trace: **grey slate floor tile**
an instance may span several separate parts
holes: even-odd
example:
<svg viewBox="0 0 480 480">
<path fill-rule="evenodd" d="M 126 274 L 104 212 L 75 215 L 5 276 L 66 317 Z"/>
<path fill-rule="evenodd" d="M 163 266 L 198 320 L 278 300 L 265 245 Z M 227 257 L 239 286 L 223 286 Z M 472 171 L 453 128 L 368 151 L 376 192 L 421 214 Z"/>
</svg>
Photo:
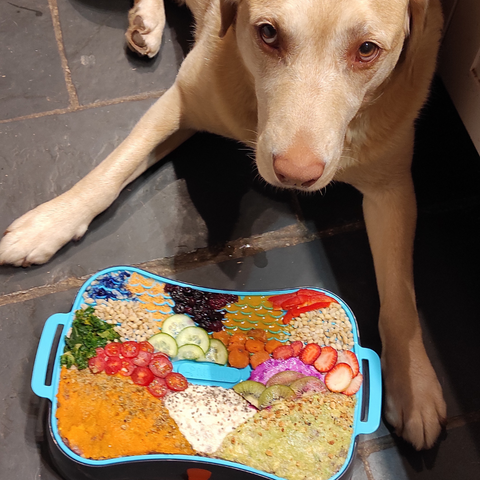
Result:
<svg viewBox="0 0 480 480">
<path fill-rule="evenodd" d="M 59 108 L 65 108 L 69 106 L 69 99 L 50 14 L 48 0 L 23 0 L 10 2 L 6 1 L 0 3 L 0 120 L 8 119 Z"/>
</svg>

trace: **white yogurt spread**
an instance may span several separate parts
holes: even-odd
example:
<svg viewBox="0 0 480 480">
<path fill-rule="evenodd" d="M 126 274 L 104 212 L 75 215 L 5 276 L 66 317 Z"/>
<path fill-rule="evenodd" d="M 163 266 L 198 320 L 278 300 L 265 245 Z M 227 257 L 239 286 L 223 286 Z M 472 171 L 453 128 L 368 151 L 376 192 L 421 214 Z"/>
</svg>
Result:
<svg viewBox="0 0 480 480">
<path fill-rule="evenodd" d="M 228 433 L 234 430 L 249 418 L 256 414 L 256 410 L 245 400 L 232 390 L 216 386 L 209 386 L 190 384 L 186 390 L 170 394 L 165 397 L 164 403 L 170 414 L 177 424 L 181 432 L 191 444 L 193 449 L 200 453 L 211 454 L 217 450 Z"/>
</svg>

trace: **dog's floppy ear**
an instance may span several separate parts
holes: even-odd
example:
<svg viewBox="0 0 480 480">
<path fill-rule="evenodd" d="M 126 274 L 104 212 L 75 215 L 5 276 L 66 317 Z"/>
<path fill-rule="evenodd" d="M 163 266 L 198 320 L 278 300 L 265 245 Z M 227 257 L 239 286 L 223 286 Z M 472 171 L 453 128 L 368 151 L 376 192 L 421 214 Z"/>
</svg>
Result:
<svg viewBox="0 0 480 480">
<path fill-rule="evenodd" d="M 231 26 L 235 19 L 237 11 L 237 5 L 239 0 L 220 0 L 221 25 L 219 35 L 222 39 L 226 34 L 230 26 Z"/>
<path fill-rule="evenodd" d="M 417 48 L 422 40 L 423 33 L 425 26 L 429 0 L 410 0 L 409 3 L 408 10 L 405 22 L 405 26 L 406 38 L 404 48 L 402 54 L 402 60 L 414 57 Z"/>
</svg>

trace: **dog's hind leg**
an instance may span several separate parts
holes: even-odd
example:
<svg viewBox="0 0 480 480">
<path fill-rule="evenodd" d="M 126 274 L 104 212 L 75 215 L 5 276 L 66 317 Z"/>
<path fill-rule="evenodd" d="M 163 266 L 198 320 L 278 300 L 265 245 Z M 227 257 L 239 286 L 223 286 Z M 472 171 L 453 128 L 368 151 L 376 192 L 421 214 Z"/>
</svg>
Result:
<svg viewBox="0 0 480 480">
<path fill-rule="evenodd" d="M 191 135 L 194 131 L 182 128 L 182 96 L 175 84 L 152 106 L 137 124 L 128 137 L 100 164 L 69 190 L 56 198 L 39 206 L 23 215 L 8 227 L 0 244 L 0 264 L 12 264 L 18 266 L 25 266 L 45 263 L 64 245 L 71 240 L 82 237 L 93 218 L 107 208 L 117 197 L 122 189 L 152 165 L 173 150 Z"/>
<path fill-rule="evenodd" d="M 133 8 L 130 11 L 128 16 L 129 20 L 129 26 L 125 34 L 128 46 L 141 55 L 145 55 L 151 58 L 157 54 L 160 48 L 163 32 L 165 25 L 165 12 L 163 0 L 135 0 Z"/>
</svg>

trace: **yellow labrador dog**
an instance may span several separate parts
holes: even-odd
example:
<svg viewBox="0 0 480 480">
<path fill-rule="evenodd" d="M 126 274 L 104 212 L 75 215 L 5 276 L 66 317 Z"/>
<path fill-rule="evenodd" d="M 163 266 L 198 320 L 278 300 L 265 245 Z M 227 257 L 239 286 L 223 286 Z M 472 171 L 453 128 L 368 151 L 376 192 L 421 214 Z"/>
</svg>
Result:
<svg viewBox="0 0 480 480">
<path fill-rule="evenodd" d="M 186 0 L 196 19 L 196 44 L 183 63 L 173 86 L 153 105 L 119 147 L 71 190 L 25 214 L 9 227 L 0 245 L 0 262 L 24 266 L 45 263 L 60 247 L 84 234 L 93 218 L 109 206 L 127 184 L 197 131 L 207 131 L 235 139 L 255 148 L 259 174 L 271 185 L 308 192 L 320 190 L 333 180 L 351 183 L 364 195 L 364 213 L 374 260 L 381 303 L 379 324 L 383 345 L 382 361 L 386 390 L 386 419 L 418 449 L 431 447 L 438 436 L 447 412 L 441 389 L 424 347 L 413 287 L 412 254 L 416 216 L 416 206 L 410 170 L 415 119 L 426 98 L 434 69 L 442 24 L 440 0 L 232 0 Z M 131 14 L 127 38 L 133 47 L 150 57 L 158 51 L 164 20 L 162 0 L 137 0 Z"/>
</svg>

